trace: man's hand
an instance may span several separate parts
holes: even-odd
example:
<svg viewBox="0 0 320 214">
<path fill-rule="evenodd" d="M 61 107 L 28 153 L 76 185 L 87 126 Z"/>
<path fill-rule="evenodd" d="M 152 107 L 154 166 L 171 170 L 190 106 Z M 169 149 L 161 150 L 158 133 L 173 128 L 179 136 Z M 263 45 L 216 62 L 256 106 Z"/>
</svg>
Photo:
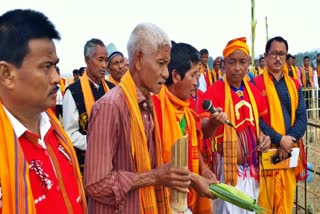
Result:
<svg viewBox="0 0 320 214">
<path fill-rule="evenodd" d="M 211 125 L 215 127 L 219 127 L 218 126 L 224 123 L 228 120 L 227 115 L 222 110 L 222 108 L 218 107 L 217 106 L 217 111 L 211 114 L 210 113 L 210 117 L 209 120 Z"/>
<path fill-rule="evenodd" d="M 280 143 L 280 147 L 285 151 L 288 153 L 291 153 L 292 152 L 293 144 L 296 140 L 295 138 L 291 136 L 285 135 L 286 136 L 282 136 Z"/>
<path fill-rule="evenodd" d="M 269 148 L 270 150 L 271 145 L 271 141 L 269 136 L 265 135 L 261 132 L 260 131 L 260 135 L 258 139 L 259 144 L 257 150 L 261 152 L 264 152 L 268 150 Z"/>
<path fill-rule="evenodd" d="M 285 151 L 285 150 L 280 147 L 279 147 L 277 151 L 277 155 L 278 154 L 281 161 L 287 159 L 288 157 L 288 155 L 289 153 Z"/>
<path fill-rule="evenodd" d="M 166 186 L 177 190 L 183 192 L 189 192 L 188 188 L 190 187 L 191 181 L 191 175 L 188 169 L 180 168 L 173 167 L 170 163 L 162 165 L 158 168 L 154 169 L 155 174 L 156 184 Z"/>
<path fill-rule="evenodd" d="M 209 185 L 213 183 L 219 183 L 217 179 L 214 178 L 210 179 L 204 177 L 194 173 L 191 174 L 192 187 L 196 190 L 199 195 L 199 196 L 204 197 L 210 198 L 212 199 L 216 199 L 216 197 L 211 193 L 209 189 Z"/>
</svg>

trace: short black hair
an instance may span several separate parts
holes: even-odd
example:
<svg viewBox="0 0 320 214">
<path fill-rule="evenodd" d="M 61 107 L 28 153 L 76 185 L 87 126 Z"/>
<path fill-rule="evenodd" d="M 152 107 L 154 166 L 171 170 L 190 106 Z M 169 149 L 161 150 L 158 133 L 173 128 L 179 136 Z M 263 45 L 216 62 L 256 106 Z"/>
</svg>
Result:
<svg viewBox="0 0 320 214">
<path fill-rule="evenodd" d="M 60 40 L 60 36 L 58 32 L 53 24 L 43 13 L 36 11 L 28 9 L 18 9 L 14 10 L 11 10 L 0 16 L 0 60 L 2 60 L 12 64 L 19 68 L 20 67 L 25 56 L 28 54 L 29 50 L 28 44 L 30 40 L 35 39 L 39 39 L 43 38 L 54 39 Z"/>
<path fill-rule="evenodd" d="M 259 62 L 263 61 L 262 60 L 262 59 L 266 59 L 262 56 L 259 58 Z"/>
<path fill-rule="evenodd" d="M 309 56 L 305 56 L 304 55 L 303 60 L 307 59 L 310 60 Z"/>
<path fill-rule="evenodd" d="M 190 45 L 185 43 L 177 43 L 172 46 L 171 51 L 171 57 L 170 61 L 168 65 L 169 76 L 165 84 L 168 86 L 172 85 L 173 82 L 172 77 L 172 71 L 175 70 L 181 77 L 181 79 L 183 79 L 185 75 L 190 68 L 193 63 L 198 64 L 200 60 L 200 55 L 197 49 Z"/>
<path fill-rule="evenodd" d="M 289 60 L 291 57 L 293 60 L 293 56 L 291 54 L 287 54 L 286 60 Z"/>
<path fill-rule="evenodd" d="M 79 71 L 80 76 L 82 76 L 86 68 L 87 67 L 81 67 L 80 66 Z"/>
<path fill-rule="evenodd" d="M 74 74 L 72 75 L 79 74 L 80 76 L 80 73 L 78 69 L 74 69 L 72 73 Z"/>
<path fill-rule="evenodd" d="M 274 37 L 269 40 L 268 41 L 265 48 L 265 53 L 269 53 L 271 46 L 272 42 L 277 41 L 277 42 L 281 42 L 285 43 L 287 53 L 288 51 L 288 44 L 286 40 L 280 36 L 276 36 L 278 37 Z"/>
<path fill-rule="evenodd" d="M 206 49 L 201 49 L 200 52 L 200 56 L 203 56 L 205 54 L 209 54 L 208 50 Z"/>
</svg>

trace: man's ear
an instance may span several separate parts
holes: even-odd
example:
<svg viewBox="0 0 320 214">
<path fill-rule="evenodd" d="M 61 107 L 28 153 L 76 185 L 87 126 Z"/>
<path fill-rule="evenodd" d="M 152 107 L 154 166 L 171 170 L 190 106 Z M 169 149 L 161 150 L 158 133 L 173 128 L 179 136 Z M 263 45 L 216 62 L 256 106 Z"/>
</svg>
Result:
<svg viewBox="0 0 320 214">
<path fill-rule="evenodd" d="M 140 50 L 135 53 L 134 62 L 135 66 L 137 70 L 141 70 L 143 62 L 143 52 Z"/>
<path fill-rule="evenodd" d="M 15 74 L 15 70 L 13 66 L 13 65 L 10 64 L 4 61 L 0 61 L 0 84 L 7 88 L 12 88 L 14 85 Z"/>
<path fill-rule="evenodd" d="M 175 70 L 177 69 L 173 69 L 171 73 L 172 75 L 172 82 L 175 84 L 181 81 L 181 77 L 180 74 Z"/>
<path fill-rule="evenodd" d="M 87 65 L 90 60 L 90 57 L 89 56 L 85 56 L 85 62 Z"/>
</svg>

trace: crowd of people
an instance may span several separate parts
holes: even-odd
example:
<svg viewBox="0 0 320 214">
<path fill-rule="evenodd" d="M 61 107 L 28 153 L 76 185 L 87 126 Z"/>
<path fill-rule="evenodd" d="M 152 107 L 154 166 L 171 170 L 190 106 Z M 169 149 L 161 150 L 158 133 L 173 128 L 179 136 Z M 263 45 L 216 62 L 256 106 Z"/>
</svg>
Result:
<svg viewBox="0 0 320 214">
<path fill-rule="evenodd" d="M 172 41 L 163 29 L 152 23 L 138 24 L 130 34 L 127 44 L 128 59 L 111 43 L 107 46 L 102 40 L 95 38 L 88 40 L 84 46 L 84 60 L 87 66 L 73 71 L 73 81 L 68 84 L 60 75 L 58 67 L 59 60 L 54 43 L 60 36 L 53 23 L 40 11 L 16 9 L 0 15 L 0 213 L 171 213 L 217 214 L 252 213 L 214 196 L 209 190 L 209 185 L 221 182 L 234 186 L 249 195 L 270 214 L 292 213 L 296 183 L 306 178 L 306 159 L 302 140 L 307 124 L 306 104 L 302 88 L 314 85 L 313 76 L 320 74 L 320 65 L 316 74 L 310 65 L 309 58 L 305 56 L 303 68 L 299 69 L 293 63 L 294 57 L 288 53 L 289 46 L 286 40 L 280 36 L 272 38 L 266 43 L 264 56 L 255 61 L 255 67 L 250 67 L 250 52 L 245 37 L 233 38 L 226 44 L 221 57 L 214 58 L 212 71 L 208 65 L 209 52 L 205 49 L 198 50 L 190 44 Z M 261 154 L 274 148 L 281 162 L 291 156 L 293 148 L 299 148 L 298 164 L 294 167 L 266 169 L 261 160 Z M 180 168 L 172 164 L 172 145 L 183 136 L 187 136 L 187 167 Z M 185 193 L 187 197 L 187 210 L 174 210 L 170 202 L 172 190 Z M 210 111 L 203 108 L 204 101 L 213 105 Z"/>
</svg>

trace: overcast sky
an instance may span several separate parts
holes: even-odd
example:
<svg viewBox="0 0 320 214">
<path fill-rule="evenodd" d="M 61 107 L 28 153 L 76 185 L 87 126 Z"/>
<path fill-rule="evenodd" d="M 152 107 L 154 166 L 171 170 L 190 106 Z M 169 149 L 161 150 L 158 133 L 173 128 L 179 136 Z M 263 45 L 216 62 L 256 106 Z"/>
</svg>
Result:
<svg viewBox="0 0 320 214">
<path fill-rule="evenodd" d="M 83 47 L 86 41 L 92 38 L 102 39 L 106 45 L 112 42 L 127 56 L 126 44 L 130 33 L 137 24 L 143 22 L 152 22 L 164 29 L 173 41 L 190 43 L 198 49 L 207 48 L 210 56 L 215 57 L 222 54 L 223 49 L 227 42 L 233 38 L 245 36 L 251 48 L 251 0 L 121 0 L 108 1 L 102 0 L 0 0 L 0 15 L 9 10 L 20 8 L 28 8 L 38 10 L 46 14 L 60 32 L 62 39 L 56 43 L 58 56 L 60 59 L 59 66 L 63 75 L 71 75 L 74 68 L 85 66 L 83 54 Z M 317 27 L 320 21 L 319 16 L 320 0 L 256 0 L 256 15 L 257 25 L 256 29 L 255 52 L 256 56 L 263 53 L 266 41 L 265 17 L 268 16 L 269 37 L 281 35 L 289 42 L 289 53 L 294 54 L 311 50 L 319 47 L 320 31 Z"/>
</svg>

